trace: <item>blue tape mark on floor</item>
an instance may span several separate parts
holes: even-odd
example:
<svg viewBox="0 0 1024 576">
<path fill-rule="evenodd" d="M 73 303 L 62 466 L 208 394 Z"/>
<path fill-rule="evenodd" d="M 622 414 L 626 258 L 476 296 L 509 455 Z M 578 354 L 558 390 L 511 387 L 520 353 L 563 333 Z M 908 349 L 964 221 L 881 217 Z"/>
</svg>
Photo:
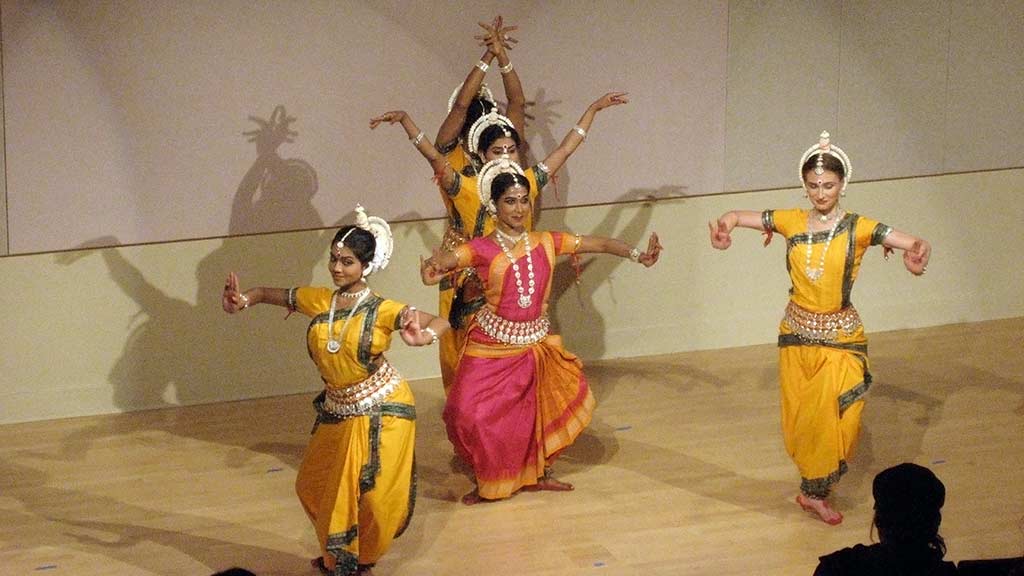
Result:
<svg viewBox="0 0 1024 576">
<path fill-rule="evenodd" d="M 605 562 L 602 561 L 598 561 L 593 564 L 596 567 L 603 567 L 605 566 Z"/>
<path fill-rule="evenodd" d="M 947 462 L 945 461 L 947 460 L 943 459 L 932 460 L 932 465 L 941 464 L 943 464 Z"/>
<path fill-rule="evenodd" d="M 626 425 L 622 426 L 615 428 L 616 431 L 624 431 L 629 430 L 633 427 L 630 425 Z"/>
<path fill-rule="evenodd" d="M 283 471 L 283 468 L 277 467 L 275 468 L 271 468 L 267 470 L 267 473 L 271 473 Z"/>
<path fill-rule="evenodd" d="M 39 566 L 34 569 L 37 571 L 50 570 L 55 569 L 58 567 L 55 563 L 50 565 L 45 565 Z"/>
</svg>

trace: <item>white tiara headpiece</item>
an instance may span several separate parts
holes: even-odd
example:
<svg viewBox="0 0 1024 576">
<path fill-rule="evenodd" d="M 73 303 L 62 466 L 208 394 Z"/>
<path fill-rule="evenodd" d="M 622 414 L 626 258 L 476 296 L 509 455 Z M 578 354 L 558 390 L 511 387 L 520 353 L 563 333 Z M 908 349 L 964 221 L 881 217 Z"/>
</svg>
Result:
<svg viewBox="0 0 1024 576">
<path fill-rule="evenodd" d="M 817 154 L 817 162 L 814 170 L 816 174 L 820 175 L 824 172 L 823 161 L 823 155 L 828 154 L 836 158 L 843 165 L 844 173 L 842 187 L 844 190 L 851 177 L 852 173 L 852 166 L 848 157 L 842 149 L 830 142 L 830 135 L 827 131 L 823 131 L 820 135 L 818 144 L 811 147 L 802 155 L 798 168 L 800 171 L 800 181 L 802 186 L 804 181 L 803 167 L 810 157 Z"/>
<path fill-rule="evenodd" d="M 488 102 L 491 106 L 491 108 L 497 108 L 497 103 L 491 91 L 486 83 L 482 83 L 476 97 Z M 452 93 L 448 101 L 447 111 L 450 113 L 453 108 L 458 95 L 464 84 L 464 82 L 458 85 Z"/>
<path fill-rule="evenodd" d="M 364 277 L 387 267 L 393 252 L 393 234 L 388 223 L 382 218 L 374 216 L 367 216 L 365 209 L 357 203 L 355 210 L 356 214 L 355 228 L 349 230 L 336 244 L 339 249 L 343 247 L 345 241 L 351 232 L 356 228 L 368 231 L 372 234 L 375 240 L 375 249 L 373 257 L 363 271 Z"/>
<path fill-rule="evenodd" d="M 503 132 L 506 137 L 511 137 L 511 130 L 515 129 L 511 120 L 507 117 L 498 113 L 497 109 L 493 108 L 489 113 L 483 115 L 473 123 L 468 133 L 468 137 L 471 147 L 470 151 L 482 157 L 483 153 L 480 149 L 480 138 L 485 130 L 493 125 L 498 125 L 502 127 Z"/>
<path fill-rule="evenodd" d="M 478 192 L 481 203 L 492 216 L 497 213 L 496 205 L 491 197 L 491 186 L 494 178 L 501 174 L 510 173 L 525 177 L 525 173 L 520 166 L 507 155 L 502 156 L 483 165 L 478 173 L 477 180 L 478 186 Z"/>
</svg>

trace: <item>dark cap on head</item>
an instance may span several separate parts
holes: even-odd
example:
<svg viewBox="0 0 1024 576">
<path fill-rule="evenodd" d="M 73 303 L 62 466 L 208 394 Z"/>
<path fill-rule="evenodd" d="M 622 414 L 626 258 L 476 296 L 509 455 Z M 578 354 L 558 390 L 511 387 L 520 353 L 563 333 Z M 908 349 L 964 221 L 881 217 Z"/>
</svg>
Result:
<svg viewBox="0 0 1024 576">
<path fill-rule="evenodd" d="M 940 510 L 945 500 L 945 487 L 932 471 L 925 467 L 911 463 L 903 463 L 880 472 L 875 478 L 873 484 L 873 494 L 875 501 L 875 522 L 883 541 L 892 540 L 927 542 L 935 540 L 941 521 Z"/>
<path fill-rule="evenodd" d="M 938 511 L 944 505 L 945 495 L 945 486 L 930 469 L 913 463 L 904 463 L 889 468 L 879 473 L 875 478 L 873 484 L 873 493 L 876 509 L 890 512 L 911 514 L 917 511 Z"/>
</svg>

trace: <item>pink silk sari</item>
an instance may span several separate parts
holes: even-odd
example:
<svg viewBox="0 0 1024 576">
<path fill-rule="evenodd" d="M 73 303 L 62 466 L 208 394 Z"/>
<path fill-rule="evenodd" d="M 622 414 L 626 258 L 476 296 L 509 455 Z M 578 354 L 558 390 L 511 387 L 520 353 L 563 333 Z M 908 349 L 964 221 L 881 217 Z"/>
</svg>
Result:
<svg viewBox="0 0 1024 576">
<path fill-rule="evenodd" d="M 443 415 L 449 438 L 456 450 L 473 468 L 480 496 L 487 499 L 505 498 L 525 486 L 535 485 L 561 450 L 569 446 L 590 422 L 595 402 L 584 377 L 580 360 L 563 348 L 560 337 L 552 335 L 533 345 L 510 345 L 498 341 L 485 334 L 475 319 L 468 327 L 467 337 Z M 473 265 L 485 282 L 486 306 L 500 317 L 519 322 L 534 320 L 546 313 L 555 255 L 573 252 L 575 240 L 571 234 L 532 232 L 530 241 L 536 287 L 531 304 L 526 308 L 519 307 L 515 275 L 507 257 L 491 238 L 478 238 L 459 247 L 456 252 L 461 266 Z M 528 270 L 523 243 L 519 242 L 512 251 L 519 265 L 524 291 L 528 289 Z"/>
</svg>

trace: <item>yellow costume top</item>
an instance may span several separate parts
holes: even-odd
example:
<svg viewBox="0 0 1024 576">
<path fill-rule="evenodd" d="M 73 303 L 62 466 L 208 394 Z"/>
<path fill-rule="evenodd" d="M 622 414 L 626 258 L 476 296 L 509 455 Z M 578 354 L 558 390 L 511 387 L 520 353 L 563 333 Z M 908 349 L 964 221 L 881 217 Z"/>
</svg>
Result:
<svg viewBox="0 0 1024 576">
<path fill-rule="evenodd" d="M 342 345 L 337 353 L 327 352 L 329 308 L 335 290 L 321 287 L 303 287 L 294 290 L 294 309 L 312 318 L 307 333 L 307 347 L 311 358 L 316 365 L 327 388 L 345 387 L 363 380 L 379 366 L 383 352 L 389 348 L 393 331 L 400 329 L 401 313 L 405 305 L 372 293 L 360 303 L 355 310 L 336 309 L 333 326 L 334 337 Z"/>
<path fill-rule="evenodd" d="M 807 255 L 809 211 L 801 209 L 786 210 L 768 210 L 762 213 L 762 222 L 765 230 L 782 234 L 787 239 L 787 267 L 792 283 L 790 300 L 805 310 L 820 313 L 834 312 L 850 305 L 850 295 L 864 254 L 868 247 L 882 243 L 893 228 L 854 213 L 845 214 L 836 226 L 831 242 L 827 242 L 829 230 L 815 232 L 810 235 L 811 248 L 809 260 Z M 815 282 L 809 278 L 807 268 L 816 269 L 822 267 L 822 251 L 826 249 L 823 274 Z"/>
</svg>

